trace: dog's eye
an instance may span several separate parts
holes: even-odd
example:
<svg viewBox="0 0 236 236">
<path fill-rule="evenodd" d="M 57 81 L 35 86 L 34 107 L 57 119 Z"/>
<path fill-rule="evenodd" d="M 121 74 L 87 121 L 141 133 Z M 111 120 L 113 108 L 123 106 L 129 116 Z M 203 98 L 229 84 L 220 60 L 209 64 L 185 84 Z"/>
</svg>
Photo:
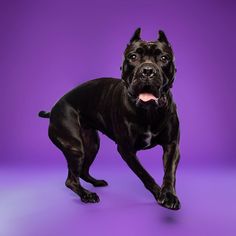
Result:
<svg viewBox="0 0 236 236">
<path fill-rule="evenodd" d="M 168 57 L 166 56 L 161 56 L 160 60 L 162 61 L 160 62 L 167 63 L 168 61 Z"/>
<path fill-rule="evenodd" d="M 129 57 L 130 60 L 134 60 L 138 57 L 137 56 L 136 54 L 133 54 L 129 55 Z"/>
</svg>

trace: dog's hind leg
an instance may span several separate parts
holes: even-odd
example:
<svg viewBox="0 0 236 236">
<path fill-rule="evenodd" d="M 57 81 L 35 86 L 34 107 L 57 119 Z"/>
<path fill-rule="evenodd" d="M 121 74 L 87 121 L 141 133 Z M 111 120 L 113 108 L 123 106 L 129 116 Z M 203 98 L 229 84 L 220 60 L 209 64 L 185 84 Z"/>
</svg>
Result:
<svg viewBox="0 0 236 236">
<path fill-rule="evenodd" d="M 63 153 L 67 161 L 68 167 L 68 176 L 65 184 L 69 188 L 74 192 L 80 196 L 81 201 L 94 203 L 95 202 L 99 202 L 99 198 L 97 194 L 89 191 L 81 186 L 80 181 L 80 177 L 84 160 L 85 155 L 84 148 L 81 136 L 80 123 L 78 117 L 78 113 L 71 107 L 67 104 L 59 104 L 52 110 L 50 118 L 49 132 L 49 136 L 51 140 Z"/>
<path fill-rule="evenodd" d="M 109 184 L 104 180 L 100 180 L 96 179 L 90 175 L 89 170 L 89 169 L 96 157 L 97 153 L 99 149 L 100 141 L 97 131 L 91 128 L 84 128 L 82 125 L 81 127 L 81 135 L 83 140 L 84 152 L 85 156 L 81 173 L 81 178 L 87 182 L 92 183 L 95 187 L 106 186 Z"/>
</svg>

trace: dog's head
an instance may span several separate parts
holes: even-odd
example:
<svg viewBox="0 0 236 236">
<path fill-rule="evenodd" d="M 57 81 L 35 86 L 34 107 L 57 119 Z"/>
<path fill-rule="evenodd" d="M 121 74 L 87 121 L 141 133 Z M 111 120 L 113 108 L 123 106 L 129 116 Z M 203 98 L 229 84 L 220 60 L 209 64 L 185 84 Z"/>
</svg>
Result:
<svg viewBox="0 0 236 236">
<path fill-rule="evenodd" d="M 166 36 L 163 31 L 159 31 L 159 38 L 155 41 L 145 41 L 140 38 L 141 29 L 139 27 L 135 32 L 130 41 L 124 53 L 124 59 L 122 67 L 122 79 L 125 84 L 127 88 L 130 99 L 139 107 L 147 108 L 152 107 L 160 107 L 165 106 L 167 101 L 165 95 L 172 86 L 176 70 L 174 62 L 174 58 L 172 49 L 168 41 Z"/>
</svg>

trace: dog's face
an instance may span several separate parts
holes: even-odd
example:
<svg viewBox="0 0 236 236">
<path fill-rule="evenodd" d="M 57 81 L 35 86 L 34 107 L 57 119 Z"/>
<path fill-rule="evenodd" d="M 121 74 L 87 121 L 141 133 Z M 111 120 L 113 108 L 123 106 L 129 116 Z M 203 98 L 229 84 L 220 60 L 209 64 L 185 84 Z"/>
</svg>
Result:
<svg viewBox="0 0 236 236">
<path fill-rule="evenodd" d="M 165 94 L 172 86 L 173 81 L 176 70 L 174 63 L 174 58 L 172 49 L 163 31 L 159 31 L 159 37 L 156 41 L 152 41 L 148 42 L 141 39 L 140 36 L 140 27 L 135 32 L 128 45 L 124 53 L 124 59 L 122 67 L 122 78 L 127 88 L 130 99 L 139 107 L 147 108 L 152 107 L 156 107 L 156 108 L 164 106 L 166 102 Z"/>
</svg>

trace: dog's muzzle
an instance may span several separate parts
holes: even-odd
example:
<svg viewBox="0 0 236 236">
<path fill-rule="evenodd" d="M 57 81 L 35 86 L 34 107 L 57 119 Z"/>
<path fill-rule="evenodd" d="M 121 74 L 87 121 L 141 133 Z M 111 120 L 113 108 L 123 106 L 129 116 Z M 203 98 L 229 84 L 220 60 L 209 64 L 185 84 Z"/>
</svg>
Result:
<svg viewBox="0 0 236 236">
<path fill-rule="evenodd" d="M 153 101 L 157 104 L 160 96 L 160 90 L 162 82 L 160 73 L 159 72 L 158 68 L 154 64 L 150 63 L 144 63 L 138 68 L 137 69 L 134 75 L 134 80 L 132 84 L 131 82 L 131 87 L 132 93 L 136 99 L 138 103 L 140 102 L 147 103 Z"/>
<path fill-rule="evenodd" d="M 167 104 L 167 100 L 165 95 L 163 92 L 163 80 L 161 72 L 157 65 L 150 63 L 144 63 L 136 69 L 133 75 L 133 79 L 131 79 L 131 83 L 127 85 L 129 98 L 139 107 L 142 107 L 146 109 L 150 108 L 151 107 L 163 107 Z"/>
</svg>

